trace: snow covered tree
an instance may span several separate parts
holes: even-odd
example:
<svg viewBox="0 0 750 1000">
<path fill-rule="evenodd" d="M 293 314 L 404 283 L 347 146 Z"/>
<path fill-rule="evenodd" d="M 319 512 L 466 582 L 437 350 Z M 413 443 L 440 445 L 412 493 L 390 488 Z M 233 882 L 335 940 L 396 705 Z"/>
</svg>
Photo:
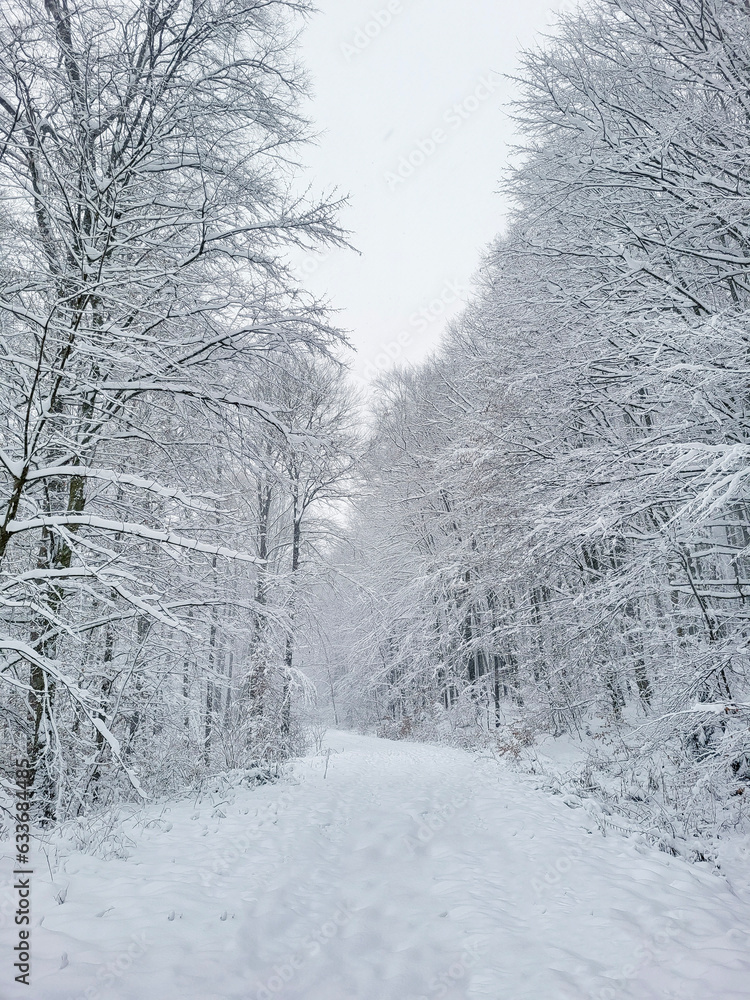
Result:
<svg viewBox="0 0 750 1000">
<path fill-rule="evenodd" d="M 187 580 L 230 556 L 256 564 L 259 557 L 223 547 L 226 518 L 214 462 L 204 461 L 225 413 L 248 412 L 285 434 L 273 408 L 247 390 L 271 355 L 290 358 L 298 349 L 329 351 L 337 339 L 320 306 L 295 287 L 284 258 L 286 248 L 341 241 L 333 202 L 305 203 L 291 193 L 293 152 L 308 134 L 297 108 L 301 85 L 292 47 L 296 20 L 309 5 L 278 0 L 140 0 L 70 5 L 61 0 L 4 5 L 0 33 L 0 177 L 4 255 L 0 270 L 0 354 L 2 358 L 0 452 L 0 569 L 3 575 L 2 680 L 27 701 L 28 717 L 22 722 L 38 798 L 48 816 L 63 806 L 65 761 L 54 753 L 60 742 L 58 713 L 73 713 L 93 735 L 96 760 L 103 742 L 124 765 L 126 752 L 110 725 L 126 693 L 114 694 L 114 674 L 86 667 L 86 662 L 111 663 L 119 637 L 131 652 L 131 665 L 116 676 L 138 678 L 132 652 L 143 648 L 154 626 L 187 634 L 212 602 L 200 588 L 191 601 Z M 16 697 L 9 718 L 17 725 L 25 711 Z M 90 754 L 84 739 L 73 751 L 79 763 Z M 178 591 L 173 590 L 175 558 L 184 572 Z"/>
<path fill-rule="evenodd" d="M 361 653 L 360 688 L 371 691 L 369 717 L 414 718 L 458 702 L 486 728 L 521 721 L 555 733 L 581 732 L 605 719 L 622 734 L 637 718 L 650 736 L 621 743 L 616 767 L 652 781 L 664 753 L 679 764 L 671 808 L 682 798 L 701 814 L 689 791 L 707 766 L 724 800 L 748 760 L 747 673 L 750 516 L 747 493 L 747 325 L 750 258 L 747 253 L 748 173 L 746 151 L 750 16 L 745 5 L 721 0 L 599 0 L 562 16 L 556 36 L 524 57 L 516 113 L 524 145 L 504 184 L 516 205 L 505 234 L 489 248 L 470 307 L 447 334 L 438 356 L 415 371 L 386 379 L 376 420 L 365 519 L 352 533 L 365 558 L 350 593 L 352 642 Z"/>
</svg>

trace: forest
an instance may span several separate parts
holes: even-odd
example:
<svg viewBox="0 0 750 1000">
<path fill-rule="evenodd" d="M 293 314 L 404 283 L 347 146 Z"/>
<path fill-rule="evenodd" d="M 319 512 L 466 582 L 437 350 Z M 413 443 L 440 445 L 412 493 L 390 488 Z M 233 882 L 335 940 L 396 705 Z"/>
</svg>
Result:
<svg viewBox="0 0 750 1000">
<path fill-rule="evenodd" d="M 706 850 L 700 838 L 743 822 L 750 767 L 748 669 L 750 507 L 748 503 L 750 314 L 748 103 L 750 24 L 746 5 L 728 0 L 604 0 L 562 16 L 554 38 L 523 55 L 513 112 L 520 142 L 502 182 L 515 207 L 505 229 L 486 251 L 469 304 L 427 364 L 386 374 L 379 385 L 363 462 L 367 486 L 358 494 L 338 586 L 347 621 L 329 629 L 338 684 L 354 718 L 392 736 L 444 737 L 493 746 L 504 756 L 544 767 L 529 749 L 541 734 L 568 738 L 585 750 L 556 779 L 612 807 L 671 851 L 690 841 L 693 857 Z"/>
<path fill-rule="evenodd" d="M 342 199 L 299 193 L 298 158 L 312 131 L 300 109 L 307 82 L 296 60 L 296 32 L 307 1 L 190 0 L 29 1 L 3 4 L 0 32 L 0 188 L 4 255 L 0 264 L 0 535 L 2 795 L 10 796 L 13 759 L 28 761 L 36 820 L 44 827 L 241 768 L 267 778 L 309 746 L 311 729 L 330 723 L 387 736 L 486 748 L 533 769 L 538 740 L 569 740 L 581 753 L 557 780 L 616 809 L 671 850 L 743 821 L 750 767 L 748 680 L 750 573 L 750 169 L 750 18 L 740 0 L 597 0 L 560 16 L 554 35 L 523 53 L 515 76 L 517 149 L 496 174 L 514 209 L 482 260 L 466 307 L 425 363 L 393 366 L 364 396 L 349 377 L 349 344 L 328 305 L 306 290 L 292 256 L 357 243 L 338 221 Z"/>
</svg>

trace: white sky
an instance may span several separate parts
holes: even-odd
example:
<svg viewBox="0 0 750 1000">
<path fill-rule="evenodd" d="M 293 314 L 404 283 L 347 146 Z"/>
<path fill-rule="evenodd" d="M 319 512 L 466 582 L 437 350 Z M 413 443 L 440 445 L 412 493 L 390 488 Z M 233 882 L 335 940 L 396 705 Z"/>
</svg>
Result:
<svg viewBox="0 0 750 1000">
<path fill-rule="evenodd" d="M 299 258 L 308 288 L 330 300 L 357 351 L 353 373 L 366 381 L 393 359 L 419 362 L 436 346 L 447 319 L 459 312 L 483 248 L 502 227 L 505 207 L 497 188 L 513 137 L 512 123 L 503 109 L 513 88 L 501 75 L 516 70 L 518 51 L 553 24 L 553 10 L 564 6 L 557 0 L 318 0 L 319 11 L 304 32 L 300 55 L 311 76 L 314 99 L 305 109 L 320 137 L 318 146 L 307 150 L 308 178 L 315 192 L 336 187 L 351 200 L 341 218 L 361 256 L 349 251 L 335 251 L 325 258 Z M 416 167 L 406 179 L 399 178 L 398 169 L 410 155 Z M 424 145 L 436 128 L 438 141 Z"/>
</svg>

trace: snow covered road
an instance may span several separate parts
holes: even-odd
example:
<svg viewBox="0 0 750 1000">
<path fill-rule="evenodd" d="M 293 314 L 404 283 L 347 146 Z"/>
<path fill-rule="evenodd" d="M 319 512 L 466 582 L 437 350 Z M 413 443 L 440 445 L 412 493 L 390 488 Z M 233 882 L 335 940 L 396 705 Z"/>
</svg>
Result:
<svg viewBox="0 0 750 1000">
<path fill-rule="evenodd" d="M 670 1000 L 727 1000 L 750 997 L 750 896 L 709 871 L 616 836 L 602 837 L 585 812 L 535 789 L 529 779 L 460 751 L 333 732 L 328 736 L 331 758 L 312 757 L 296 764 L 291 780 L 251 789 L 242 788 L 148 809 L 147 824 L 125 824 L 133 845 L 113 831 L 110 842 L 124 844 L 130 857 L 101 860 L 76 851 L 63 858 L 53 884 L 37 859 L 32 914 L 32 990 L 12 983 L 9 920 L 3 920 L 0 997 L 48 1000 L 403 1000 L 446 997 L 452 1000 Z"/>
</svg>

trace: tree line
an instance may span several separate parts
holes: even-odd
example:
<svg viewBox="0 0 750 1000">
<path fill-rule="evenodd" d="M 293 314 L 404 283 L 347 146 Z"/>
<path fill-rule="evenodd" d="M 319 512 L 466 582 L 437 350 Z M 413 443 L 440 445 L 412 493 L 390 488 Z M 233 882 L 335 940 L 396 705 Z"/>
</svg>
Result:
<svg viewBox="0 0 750 1000">
<path fill-rule="evenodd" d="M 735 0 L 597 0 L 561 16 L 554 36 L 523 56 L 513 113 L 521 139 L 503 183 L 515 206 L 506 228 L 485 253 L 470 304 L 429 362 L 384 376 L 375 402 L 364 492 L 353 517 L 339 601 L 347 610 L 335 659 L 336 686 L 352 717 L 403 734 L 435 719 L 494 732 L 504 749 L 517 752 L 534 732 L 599 737 L 604 726 L 618 733 L 604 768 L 636 802 L 650 796 L 686 829 L 699 830 L 750 776 L 747 693 L 750 580 L 750 394 L 750 160 L 750 11 Z"/>
<path fill-rule="evenodd" d="M 0 21 L 0 188 L 3 255 L 0 266 L 0 722 L 5 777 L 19 755 L 29 760 L 36 817 L 49 823 L 129 795 L 178 786 L 213 768 L 263 766 L 292 752 L 299 734 L 291 703 L 305 683 L 294 655 L 306 612 L 304 583 L 327 535 L 329 512 L 351 468 L 353 403 L 339 358 L 345 341 L 320 304 L 296 283 L 289 253 L 345 243 L 337 218 L 338 201 L 298 195 L 295 162 L 310 129 L 299 110 L 305 84 L 296 62 L 295 39 L 310 4 L 275 0 L 33 0 L 20 4 L 7 0 Z"/>
</svg>

